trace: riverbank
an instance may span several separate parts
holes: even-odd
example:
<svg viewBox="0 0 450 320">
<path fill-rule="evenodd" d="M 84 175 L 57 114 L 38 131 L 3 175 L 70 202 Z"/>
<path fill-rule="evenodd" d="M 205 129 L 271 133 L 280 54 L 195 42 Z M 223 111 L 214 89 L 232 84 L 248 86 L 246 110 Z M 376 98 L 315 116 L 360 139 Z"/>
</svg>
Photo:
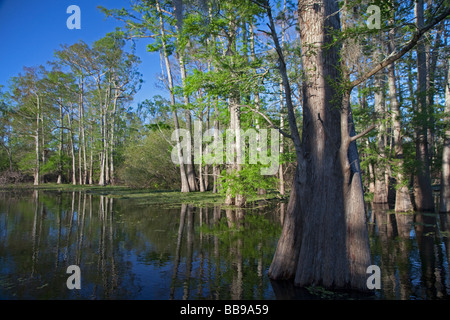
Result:
<svg viewBox="0 0 450 320">
<path fill-rule="evenodd" d="M 89 194 L 94 194 L 121 199 L 134 199 L 139 203 L 151 205 L 174 205 L 185 204 L 204 205 L 213 203 L 216 204 L 224 204 L 224 199 L 223 195 L 211 191 L 201 192 L 194 192 L 184 193 L 173 190 L 163 190 L 141 189 L 132 188 L 125 186 L 110 186 L 88 185 L 79 185 L 65 184 L 48 183 L 37 186 L 30 184 L 22 184 L 6 185 L 0 186 L 0 192 L 5 191 L 32 191 L 37 190 L 45 192 L 83 192 Z M 279 193 L 275 190 L 269 190 L 266 194 L 253 196 L 246 201 L 249 204 L 260 201 L 281 200 Z"/>
</svg>

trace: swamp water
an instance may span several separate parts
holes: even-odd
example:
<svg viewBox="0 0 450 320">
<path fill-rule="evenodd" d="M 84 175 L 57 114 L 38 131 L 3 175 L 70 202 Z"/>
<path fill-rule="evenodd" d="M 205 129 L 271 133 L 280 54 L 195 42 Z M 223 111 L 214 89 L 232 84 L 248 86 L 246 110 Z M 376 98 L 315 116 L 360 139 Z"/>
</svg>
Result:
<svg viewBox="0 0 450 320">
<path fill-rule="evenodd" d="M 133 199 L 123 199 L 82 192 L 36 192 L 0 192 L 0 299 L 260 299 L 345 299 L 351 297 L 315 288 L 299 289 L 285 283 L 272 283 L 267 274 L 281 230 L 286 203 L 261 203 L 252 208 L 240 209 L 227 209 L 212 205 L 199 207 L 186 204 L 177 206 L 158 206 L 141 203 Z M 381 287 L 370 299 L 448 299 L 450 292 L 449 266 L 450 254 L 450 215 L 438 214 L 394 214 L 381 205 L 368 208 L 368 223 L 372 260 L 381 270 Z M 81 273 L 81 289 L 68 290 L 66 282 L 71 275 L 65 272 L 70 265 L 79 265 Z"/>
</svg>

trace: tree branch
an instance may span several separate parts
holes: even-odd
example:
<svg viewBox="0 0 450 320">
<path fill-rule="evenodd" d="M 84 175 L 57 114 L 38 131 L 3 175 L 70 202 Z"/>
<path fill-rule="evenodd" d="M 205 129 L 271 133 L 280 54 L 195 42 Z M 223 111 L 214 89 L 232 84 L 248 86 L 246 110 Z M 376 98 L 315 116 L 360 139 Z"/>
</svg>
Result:
<svg viewBox="0 0 450 320">
<path fill-rule="evenodd" d="M 360 133 L 354 136 L 350 137 L 350 142 L 354 141 L 362 137 L 371 131 L 376 127 L 375 124 L 370 125 L 367 129 Z"/>
<path fill-rule="evenodd" d="M 269 124 L 272 127 L 276 129 L 282 134 L 286 137 L 292 139 L 292 136 L 287 133 L 276 125 L 263 113 L 256 109 L 254 109 L 247 105 L 240 105 L 240 107 L 247 107 L 252 111 L 257 113 L 263 117 Z"/>
<path fill-rule="evenodd" d="M 369 71 L 359 78 L 355 80 L 350 83 L 349 91 L 360 84 L 364 82 L 379 71 L 386 67 L 394 62 L 399 59 L 415 46 L 422 36 L 425 33 L 441 21 L 445 19 L 450 13 L 450 8 L 447 8 L 443 13 L 436 17 L 428 24 L 414 33 L 412 38 L 398 51 L 394 51 L 387 57 Z"/>
</svg>

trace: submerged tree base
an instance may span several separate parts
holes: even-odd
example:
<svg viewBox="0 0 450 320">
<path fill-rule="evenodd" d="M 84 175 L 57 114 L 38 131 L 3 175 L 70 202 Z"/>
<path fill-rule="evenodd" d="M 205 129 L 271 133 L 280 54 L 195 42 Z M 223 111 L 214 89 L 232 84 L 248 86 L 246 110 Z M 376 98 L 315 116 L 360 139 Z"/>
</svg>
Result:
<svg viewBox="0 0 450 320">
<path fill-rule="evenodd" d="M 292 281 L 282 280 L 271 280 L 271 285 L 278 300 L 349 300 L 375 300 L 376 296 L 374 292 L 363 292 L 352 290 L 333 290 L 327 289 L 322 286 L 314 285 L 303 287 L 295 286 Z"/>
</svg>

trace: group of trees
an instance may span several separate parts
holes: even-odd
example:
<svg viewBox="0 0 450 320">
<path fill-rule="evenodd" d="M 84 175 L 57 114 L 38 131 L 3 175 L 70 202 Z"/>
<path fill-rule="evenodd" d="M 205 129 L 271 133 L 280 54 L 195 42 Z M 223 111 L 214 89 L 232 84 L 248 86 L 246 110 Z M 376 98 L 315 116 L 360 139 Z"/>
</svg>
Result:
<svg viewBox="0 0 450 320">
<path fill-rule="evenodd" d="M 448 41 L 450 5 L 447 1 L 375 1 L 377 26 L 368 28 L 367 21 L 373 18 L 368 10 L 370 2 L 346 0 L 298 1 L 283 0 L 213 1 L 152 0 L 148 1 L 130 1 L 128 8 L 116 9 L 100 8 L 105 14 L 123 22 L 122 30 L 98 41 L 92 47 L 79 43 L 58 51 L 52 70 L 30 69 L 13 81 L 11 109 L 3 100 L 2 111 L 12 115 L 2 123 L 3 148 L 11 156 L 14 139 L 35 147 L 34 159 L 29 159 L 37 184 L 42 167 L 49 162 L 46 151 L 53 151 L 58 175 L 62 173 L 64 154 L 72 160 L 71 181 L 81 183 L 115 183 L 117 158 L 120 153 L 124 177 L 138 185 L 153 178 L 155 186 L 173 186 L 176 179 L 182 192 L 213 190 L 223 192 L 229 205 L 243 206 L 249 193 L 275 187 L 285 195 L 285 185 L 292 187 L 281 237 L 269 272 L 272 279 L 293 279 L 297 285 L 321 284 L 327 287 L 347 287 L 366 290 L 366 268 L 370 263 L 363 190 L 372 195 L 374 203 L 388 203 L 392 192 L 396 212 L 436 210 L 432 184 L 441 185 L 440 211 L 449 212 L 450 189 L 448 112 L 450 108 Z M 148 52 L 160 54 L 161 72 L 158 83 L 168 91 L 167 97 L 149 97 L 133 114 L 124 111 L 139 82 L 136 66 L 138 58 L 124 51 L 125 40 L 146 41 Z M 211 164 L 197 163 L 183 151 L 179 128 L 191 132 L 187 145 L 194 146 L 196 119 L 204 129 L 231 129 L 233 158 Z M 248 142 L 241 137 L 242 129 L 276 128 L 283 134 L 280 143 L 281 157 L 277 180 L 256 173 L 259 165 L 245 163 Z M 178 160 L 177 176 L 174 180 L 174 166 L 168 162 L 171 148 L 176 148 Z M 127 150 L 119 152 L 125 141 L 130 142 Z"/>
<path fill-rule="evenodd" d="M 80 41 L 70 46 L 62 45 L 60 49 L 55 51 L 55 59 L 49 62 L 48 66 L 24 67 L 24 72 L 11 78 L 9 91 L 2 92 L 1 126 L 0 131 L 3 150 L 8 156 L 8 163 L 2 166 L 10 172 L 19 171 L 24 175 L 32 176 L 35 186 L 44 181 L 54 181 L 59 183 L 88 184 L 99 183 L 100 185 L 113 184 L 117 176 L 115 163 L 120 160 L 120 150 L 124 148 L 124 143 L 136 136 L 137 117 L 129 111 L 130 103 L 142 80 L 137 68 L 140 61 L 138 57 L 126 50 L 126 42 L 119 32 L 110 34 L 90 45 Z"/>
<path fill-rule="evenodd" d="M 441 185 L 442 197 L 439 207 L 442 212 L 448 212 L 448 174 L 446 174 L 448 159 L 448 109 L 446 89 L 448 85 L 448 21 L 444 20 L 435 24 L 433 29 L 426 33 L 426 38 L 418 42 L 414 48 L 405 54 L 404 58 L 389 64 L 386 69 L 382 69 L 372 78 L 358 86 L 358 124 L 363 125 L 375 121 L 377 128 L 370 137 L 363 139 L 360 144 L 362 163 L 368 192 L 373 195 L 373 203 L 393 203 L 397 212 L 406 212 L 415 209 L 419 211 L 435 211 L 436 207 L 433 194 L 432 185 Z M 382 59 L 392 54 L 399 43 L 406 42 L 407 35 L 390 26 L 384 34 L 376 34 L 370 39 L 376 45 L 368 59 Z M 426 16 L 431 23 L 437 12 L 429 1 L 425 12 L 423 0 L 409 5 L 400 6 L 398 12 L 390 13 L 387 26 L 394 25 L 397 18 L 407 9 L 416 13 L 409 19 L 415 22 L 416 30 L 432 27 L 424 23 Z M 368 113 L 373 118 L 367 118 Z"/>
<path fill-rule="evenodd" d="M 161 97 L 150 99 L 142 105 L 152 116 L 152 127 L 161 130 L 160 123 L 174 130 L 175 136 L 173 147 L 177 149 L 181 187 L 182 192 L 211 190 L 224 192 L 227 204 L 244 205 L 247 194 L 262 192 L 265 187 L 278 188 L 281 194 L 285 193 L 284 176 L 287 168 L 281 163 L 279 170 L 280 183 L 276 185 L 273 179 L 256 174 L 259 164 L 249 164 L 244 161 L 247 155 L 245 146 L 249 143 L 241 135 L 244 130 L 251 128 L 269 128 L 264 119 L 271 110 L 278 115 L 273 119 L 277 127 L 283 128 L 284 116 L 279 117 L 276 106 L 283 103 L 280 75 L 272 69 L 276 62 L 275 53 L 270 51 L 265 39 L 257 39 L 257 20 L 262 10 L 257 4 L 234 2 L 203 2 L 163 1 L 141 2 L 131 2 L 131 9 L 102 9 L 106 14 L 123 22 L 126 35 L 131 39 L 149 38 L 147 49 L 151 52 L 159 52 L 161 59 L 161 83 L 168 91 L 168 100 L 164 103 Z M 212 165 L 205 163 L 205 159 L 196 165 L 192 155 L 183 154 L 178 128 L 184 128 L 191 132 L 188 144 L 193 146 L 196 135 L 194 131 L 194 121 L 202 122 L 203 131 L 214 128 L 223 131 L 230 128 L 233 135 L 233 159 L 225 164 L 225 157 Z M 264 80 L 279 84 L 275 87 L 264 86 Z M 284 156 L 284 160 L 289 160 L 289 156 Z M 280 147 L 285 148 L 283 140 Z M 259 115 L 264 108 L 265 114 Z M 220 137 L 214 136 L 215 142 Z"/>
<path fill-rule="evenodd" d="M 378 26 L 369 28 L 366 22 L 373 18 L 368 11 L 369 3 L 364 1 L 264 1 L 156 1 L 131 3 L 131 9 L 102 9 L 105 13 L 123 22 L 128 38 L 150 38 L 148 50 L 160 52 L 164 83 L 169 91 L 171 119 L 175 129 L 181 128 L 178 111 L 184 110 L 185 129 L 192 131 L 192 116 L 206 124 L 207 128 L 229 128 L 234 131 L 235 156 L 231 164 L 212 167 L 213 177 L 222 177 L 219 183 L 226 195 L 226 203 L 240 206 L 245 203 L 245 187 L 252 189 L 246 178 L 251 166 L 242 165 L 241 145 L 246 143 L 240 136 L 242 128 L 268 126 L 277 128 L 288 140 L 289 152 L 295 159 L 295 172 L 289 176 L 293 182 L 283 230 L 269 274 L 272 279 L 293 279 L 297 285 L 321 284 L 327 287 L 347 287 L 366 290 L 366 269 L 370 262 L 368 237 L 365 225 L 364 186 L 372 194 L 374 203 L 387 203 L 389 191 L 395 191 L 395 211 L 402 212 L 413 210 L 435 211 L 432 180 L 441 186 L 441 210 L 448 211 L 448 132 L 446 118 L 445 89 L 448 85 L 447 36 L 450 7 L 447 1 L 434 2 L 419 0 L 413 2 L 379 1 L 375 3 Z M 182 154 L 180 137 L 176 136 L 182 192 L 203 190 L 209 168 L 196 167 Z M 280 183 L 284 181 L 283 163 L 278 176 Z"/>
</svg>

